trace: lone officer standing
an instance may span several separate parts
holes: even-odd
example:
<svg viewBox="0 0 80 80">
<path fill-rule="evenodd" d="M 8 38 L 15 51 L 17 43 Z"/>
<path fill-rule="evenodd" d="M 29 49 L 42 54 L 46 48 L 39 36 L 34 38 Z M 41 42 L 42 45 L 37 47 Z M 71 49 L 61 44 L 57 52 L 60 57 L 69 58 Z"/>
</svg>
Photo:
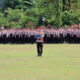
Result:
<svg viewBox="0 0 80 80">
<path fill-rule="evenodd" d="M 42 56 L 43 48 L 43 44 L 44 32 L 42 31 L 42 27 L 39 27 L 37 32 L 36 35 L 37 48 L 38 56 Z"/>
</svg>

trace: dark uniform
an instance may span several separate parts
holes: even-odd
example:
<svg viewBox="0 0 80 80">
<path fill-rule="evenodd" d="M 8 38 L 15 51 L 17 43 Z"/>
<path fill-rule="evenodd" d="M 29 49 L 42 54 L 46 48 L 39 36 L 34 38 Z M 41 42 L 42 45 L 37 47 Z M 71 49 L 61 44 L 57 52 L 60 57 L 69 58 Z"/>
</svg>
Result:
<svg viewBox="0 0 80 80">
<path fill-rule="evenodd" d="M 60 43 L 64 43 L 64 30 L 63 29 L 59 29 L 59 41 Z"/>
<path fill-rule="evenodd" d="M 53 43 L 53 29 L 51 29 L 50 32 L 50 41 L 49 39 L 50 43 Z"/>
<path fill-rule="evenodd" d="M 39 30 L 36 34 L 36 35 L 40 35 L 40 37 L 36 37 L 37 47 L 38 56 L 42 56 L 43 48 L 43 42 L 44 32 L 40 31 Z"/>
<path fill-rule="evenodd" d="M 33 28 L 30 32 L 31 38 L 31 40 L 30 40 L 33 45 L 34 41 L 34 33 Z"/>
<path fill-rule="evenodd" d="M 1 42 L 1 29 L 0 31 L 0 44 Z"/>
<path fill-rule="evenodd" d="M 6 43 L 7 31 L 5 28 L 3 31 L 2 29 L 2 42 L 5 44 Z"/>
</svg>

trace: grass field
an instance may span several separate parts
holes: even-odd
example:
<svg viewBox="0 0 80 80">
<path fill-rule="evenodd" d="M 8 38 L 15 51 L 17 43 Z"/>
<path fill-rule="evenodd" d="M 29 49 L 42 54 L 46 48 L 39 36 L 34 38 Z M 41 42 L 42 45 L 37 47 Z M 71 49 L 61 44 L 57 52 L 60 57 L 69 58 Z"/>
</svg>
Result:
<svg viewBox="0 0 80 80">
<path fill-rule="evenodd" d="M 0 80 L 80 80 L 80 45 L 78 44 L 45 44 L 44 47 L 44 52 L 42 57 L 37 57 L 36 45 L 35 44 L 33 45 L 28 44 L 24 45 L 11 45 L 7 44 L 9 45 L 0 45 Z"/>
</svg>

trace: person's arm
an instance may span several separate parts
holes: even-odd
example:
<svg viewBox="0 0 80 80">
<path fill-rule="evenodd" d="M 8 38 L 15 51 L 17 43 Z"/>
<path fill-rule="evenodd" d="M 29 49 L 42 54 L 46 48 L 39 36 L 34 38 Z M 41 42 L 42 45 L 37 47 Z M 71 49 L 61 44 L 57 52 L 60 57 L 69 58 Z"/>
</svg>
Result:
<svg viewBox="0 0 80 80">
<path fill-rule="evenodd" d="M 44 32 L 42 32 L 41 37 L 44 38 Z"/>
</svg>

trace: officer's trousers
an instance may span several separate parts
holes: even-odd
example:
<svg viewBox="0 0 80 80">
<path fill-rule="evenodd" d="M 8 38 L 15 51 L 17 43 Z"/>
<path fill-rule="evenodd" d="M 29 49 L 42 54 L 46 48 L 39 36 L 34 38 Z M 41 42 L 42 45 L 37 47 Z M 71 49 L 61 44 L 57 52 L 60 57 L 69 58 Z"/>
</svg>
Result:
<svg viewBox="0 0 80 80">
<path fill-rule="evenodd" d="M 43 42 L 37 42 L 37 48 L 38 56 L 42 56 L 43 48 Z"/>
</svg>

